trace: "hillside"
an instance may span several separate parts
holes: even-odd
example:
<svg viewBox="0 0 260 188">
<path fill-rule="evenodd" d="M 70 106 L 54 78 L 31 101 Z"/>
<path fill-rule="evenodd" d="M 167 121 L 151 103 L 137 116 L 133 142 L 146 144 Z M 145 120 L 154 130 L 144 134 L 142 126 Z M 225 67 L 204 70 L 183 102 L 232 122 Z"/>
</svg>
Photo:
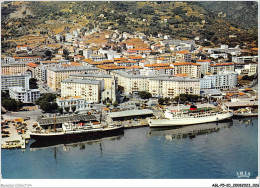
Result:
<svg viewBox="0 0 260 188">
<path fill-rule="evenodd" d="M 208 1 L 200 1 L 202 2 L 198 2 L 198 4 L 202 5 L 205 9 L 218 15 L 231 23 L 244 28 L 247 29 L 257 29 L 258 23 L 258 2 L 256 1 L 238 1 L 234 2 L 230 1 L 214 1 L 216 2 Z"/>
<path fill-rule="evenodd" d="M 175 38 L 193 38 L 197 36 L 208 39 L 217 45 L 221 43 L 229 44 L 232 46 L 245 42 L 253 43 L 257 44 L 257 33 L 253 30 L 246 30 L 228 22 L 225 18 L 216 16 L 218 14 L 213 14 L 202 6 L 210 7 L 210 4 L 201 5 L 195 2 L 118 2 L 114 1 L 110 2 L 87 1 L 79 2 L 66 2 L 51 1 L 47 2 L 6 2 L 2 3 L 2 38 L 6 39 L 10 38 L 19 37 L 30 34 L 44 34 L 53 35 L 61 33 L 61 34 L 74 30 L 72 29 L 81 28 L 83 32 L 98 26 L 101 29 L 116 29 L 122 32 L 132 32 L 136 31 L 143 32 L 148 35 L 152 35 L 156 36 L 159 33 L 167 34 Z M 221 6 L 218 2 L 204 2 L 216 5 Z M 235 2 L 229 2 L 230 8 L 232 3 L 235 11 Z M 236 38 L 229 38 L 229 34 L 237 36 Z M 236 13 L 236 17 L 233 15 L 237 20 L 241 14 Z M 231 22 L 236 21 L 228 19 Z"/>
</svg>

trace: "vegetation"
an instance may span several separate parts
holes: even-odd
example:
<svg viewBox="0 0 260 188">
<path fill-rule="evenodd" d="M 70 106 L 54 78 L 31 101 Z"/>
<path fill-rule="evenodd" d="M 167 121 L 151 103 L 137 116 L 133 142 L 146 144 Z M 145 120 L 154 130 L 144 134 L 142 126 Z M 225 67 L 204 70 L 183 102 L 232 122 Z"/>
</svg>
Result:
<svg viewBox="0 0 260 188">
<path fill-rule="evenodd" d="M 71 108 L 73 113 L 74 112 L 76 111 L 76 106 L 74 104 Z"/>
<path fill-rule="evenodd" d="M 1 104 L 6 110 L 11 111 L 15 111 L 19 110 L 23 107 L 23 103 L 20 101 L 16 101 L 15 99 L 11 99 L 8 92 L 2 91 L 1 92 Z"/>
<path fill-rule="evenodd" d="M 40 98 L 36 100 L 36 102 L 35 103 L 40 106 L 40 107 L 44 112 L 49 113 L 56 112 L 56 111 L 58 108 L 58 106 L 56 102 L 53 101 L 56 99 L 56 95 L 51 93 L 46 93 L 48 94 L 42 94 Z"/>
<path fill-rule="evenodd" d="M 64 108 L 67 113 L 69 113 L 70 109 L 70 107 L 66 107 Z"/>
<path fill-rule="evenodd" d="M 242 77 L 242 80 L 246 80 L 253 81 L 254 79 L 254 75 L 250 76 L 246 75 Z"/>
<path fill-rule="evenodd" d="M 118 101 L 114 101 L 113 104 L 114 107 L 117 107 L 118 105 Z"/>
<path fill-rule="evenodd" d="M 139 93 L 138 93 L 141 98 L 144 99 L 148 99 L 152 97 L 152 94 L 146 91 L 139 91 Z"/>
<path fill-rule="evenodd" d="M 189 94 L 180 94 L 180 95 L 174 98 L 173 100 L 176 102 L 184 103 L 187 102 L 194 102 L 198 101 L 201 97 L 199 95 Z"/>
<path fill-rule="evenodd" d="M 37 79 L 33 78 L 30 78 L 29 83 L 29 88 L 32 89 L 38 89 Z"/>
<path fill-rule="evenodd" d="M 12 6 L 10 2 L 6 2 L 2 8 L 2 27 L 4 30 L 2 37 L 6 39 L 10 37 L 17 37 L 35 33 L 53 35 L 59 33 L 63 34 L 70 31 L 74 28 L 82 28 L 81 31 L 87 31 L 92 29 L 97 26 L 102 29 L 107 29 L 109 28 L 116 29 L 120 32 L 131 32 L 136 31 L 155 36 L 160 33 L 167 34 L 175 38 L 194 38 L 196 35 L 203 39 L 207 39 L 214 44 L 225 43 L 233 46 L 239 44 L 246 42 L 251 42 L 257 45 L 258 36 L 256 30 L 250 28 L 257 28 L 257 2 L 238 2 L 223 2 L 179 2 L 175 1 L 155 2 L 150 1 L 142 2 L 101 2 L 95 1 L 69 2 L 47 1 L 49 2 L 31 1 L 33 2 L 22 3 L 18 6 Z M 18 10 L 21 5 L 26 6 L 26 11 L 21 18 L 20 16 L 9 18 L 11 13 Z M 4 42 L 2 44 L 2 51 L 16 44 Z M 217 15 L 220 11 L 227 13 L 225 17 Z M 238 36 L 235 38 L 229 38 L 230 34 Z M 237 19 L 236 23 L 228 23 L 232 21 Z M 245 29 L 240 26 L 246 26 L 251 25 Z M 203 43 L 204 46 L 210 43 Z M 47 56 L 52 55 L 48 52 Z"/>
<path fill-rule="evenodd" d="M 63 108 L 59 107 L 57 110 L 58 110 L 58 113 L 63 114 Z"/>
</svg>

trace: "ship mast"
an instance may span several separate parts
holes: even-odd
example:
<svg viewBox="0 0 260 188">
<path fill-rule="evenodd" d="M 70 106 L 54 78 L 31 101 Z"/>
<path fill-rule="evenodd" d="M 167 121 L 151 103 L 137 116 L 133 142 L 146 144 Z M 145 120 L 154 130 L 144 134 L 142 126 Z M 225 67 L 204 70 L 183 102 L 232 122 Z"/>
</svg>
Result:
<svg viewBox="0 0 260 188">
<path fill-rule="evenodd" d="M 54 121 L 54 132 L 56 132 L 56 114 L 55 112 Z"/>
</svg>

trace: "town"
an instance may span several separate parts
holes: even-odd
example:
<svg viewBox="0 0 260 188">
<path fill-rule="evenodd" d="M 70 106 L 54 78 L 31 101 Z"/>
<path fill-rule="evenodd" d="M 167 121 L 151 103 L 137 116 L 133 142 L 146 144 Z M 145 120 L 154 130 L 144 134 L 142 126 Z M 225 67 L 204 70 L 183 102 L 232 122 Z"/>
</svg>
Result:
<svg viewBox="0 0 260 188">
<path fill-rule="evenodd" d="M 28 138 L 29 131 L 38 128 L 37 123 L 41 118 L 68 117 L 81 114 L 94 115 L 99 121 L 120 122 L 126 127 L 148 126 L 145 118 L 154 115 L 160 117 L 165 107 L 179 105 L 188 107 L 192 104 L 202 105 L 208 103 L 214 107 L 220 106 L 224 103 L 231 107 L 237 108 L 245 106 L 258 107 L 257 81 L 258 71 L 258 56 L 241 56 L 243 50 L 238 46 L 232 48 L 224 44 L 218 47 L 212 48 L 205 47 L 197 44 L 199 37 L 187 40 L 180 40 L 172 38 L 168 35 L 159 34 L 155 37 L 150 37 L 138 32 L 131 34 L 126 32 L 120 33 L 116 30 L 103 30 L 96 28 L 84 32 L 79 28 L 68 33 L 56 35 L 43 40 L 43 37 L 34 35 L 29 36 L 11 51 L 12 56 L 2 55 L 1 59 L 2 99 L 2 133 L 10 133 L 3 130 L 3 124 L 9 124 L 13 128 L 21 127 L 20 129 L 11 131 L 11 137 L 7 134 L 1 134 L 6 141 L 17 140 L 20 134 L 27 134 L 26 138 Z M 53 127 L 53 123 L 47 126 L 38 124 L 42 127 Z M 27 122 L 24 117 L 31 117 Z"/>
</svg>

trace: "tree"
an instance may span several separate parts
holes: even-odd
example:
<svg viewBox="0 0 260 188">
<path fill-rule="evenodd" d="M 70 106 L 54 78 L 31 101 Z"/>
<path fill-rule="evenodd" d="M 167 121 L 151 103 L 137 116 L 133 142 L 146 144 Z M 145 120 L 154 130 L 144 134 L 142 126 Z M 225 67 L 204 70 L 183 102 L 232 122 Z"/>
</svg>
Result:
<svg viewBox="0 0 260 188">
<path fill-rule="evenodd" d="M 51 103 L 51 111 L 55 111 L 54 112 L 58 109 L 58 106 L 56 102 L 52 102 L 54 103 Z"/>
<path fill-rule="evenodd" d="M 112 104 L 108 103 L 106 105 L 107 107 L 111 107 L 109 106 Z"/>
<path fill-rule="evenodd" d="M 29 88 L 32 89 L 38 89 L 37 79 L 33 78 L 30 78 L 29 83 Z"/>
<path fill-rule="evenodd" d="M 142 99 L 148 99 L 152 97 L 152 94 L 146 91 L 141 91 L 140 90 L 139 95 Z"/>
<path fill-rule="evenodd" d="M 58 107 L 60 108 L 56 109 L 58 110 L 58 113 L 63 114 L 63 108 Z"/>
<path fill-rule="evenodd" d="M 71 108 L 74 113 L 76 110 L 76 106 L 74 104 Z"/>
<path fill-rule="evenodd" d="M 114 101 L 113 104 L 114 107 L 117 107 L 118 105 L 118 101 Z"/>
<path fill-rule="evenodd" d="M 163 98 L 159 98 L 158 101 L 159 104 L 162 105 L 164 104 L 164 99 Z"/>
<path fill-rule="evenodd" d="M 66 107 L 64 108 L 67 113 L 69 113 L 70 107 Z"/>
</svg>

